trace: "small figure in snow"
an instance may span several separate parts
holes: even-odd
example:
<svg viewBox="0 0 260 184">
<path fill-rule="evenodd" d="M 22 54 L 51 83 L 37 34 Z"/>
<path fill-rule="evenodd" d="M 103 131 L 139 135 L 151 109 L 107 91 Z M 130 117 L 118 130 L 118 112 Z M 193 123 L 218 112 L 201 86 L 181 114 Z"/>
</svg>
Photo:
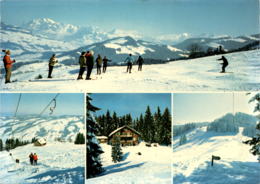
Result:
<svg viewBox="0 0 260 184">
<path fill-rule="evenodd" d="M 10 83 L 11 81 L 10 82 L 12 68 L 12 64 L 15 63 L 15 60 L 11 60 L 10 56 L 11 54 L 10 50 L 2 50 L 5 52 L 5 56 L 3 58 L 4 65 L 6 74 L 5 77 L 5 83 Z"/>
<path fill-rule="evenodd" d="M 112 60 L 107 59 L 106 56 L 104 56 L 103 61 L 103 73 L 107 72 L 106 71 L 108 62 L 111 62 Z"/>
<path fill-rule="evenodd" d="M 103 61 L 101 56 L 100 55 L 99 53 L 98 56 L 96 59 L 97 73 L 97 75 L 100 75 L 101 73 L 101 69 L 102 63 Z"/>
<path fill-rule="evenodd" d="M 132 54 L 128 54 L 130 55 L 126 58 L 125 63 L 127 63 L 127 71 L 125 72 L 129 73 L 127 72 L 131 73 L 132 65 L 133 65 L 133 61 Z"/>
<path fill-rule="evenodd" d="M 56 56 L 54 53 L 51 58 L 49 60 L 49 69 L 48 78 L 52 78 L 52 76 L 51 75 L 55 64 L 58 63 L 58 59 L 57 61 Z"/>
<path fill-rule="evenodd" d="M 79 63 L 80 67 L 79 74 L 77 80 L 83 79 L 82 75 L 83 75 L 86 69 L 86 55 L 85 57 L 86 53 L 84 52 L 82 52 L 79 58 Z"/>
<path fill-rule="evenodd" d="M 144 59 L 140 56 L 139 56 L 137 61 L 138 67 L 138 71 L 142 71 L 142 66 L 144 62 Z"/>
<path fill-rule="evenodd" d="M 224 62 L 219 64 L 222 64 L 222 69 L 221 73 L 225 73 L 225 69 L 228 65 L 228 59 L 227 61 L 226 57 L 223 56 L 219 59 L 216 60 L 221 60 Z"/>
<path fill-rule="evenodd" d="M 30 163 L 32 166 L 34 161 L 33 154 L 32 152 L 29 156 Z"/>
<path fill-rule="evenodd" d="M 93 57 L 94 53 L 93 51 L 87 51 L 86 57 L 87 63 L 87 73 L 86 80 L 90 80 L 91 78 L 90 77 L 94 64 L 94 55 Z"/>
<path fill-rule="evenodd" d="M 34 153 L 33 158 L 33 165 L 37 165 L 38 157 L 36 153 Z"/>
</svg>

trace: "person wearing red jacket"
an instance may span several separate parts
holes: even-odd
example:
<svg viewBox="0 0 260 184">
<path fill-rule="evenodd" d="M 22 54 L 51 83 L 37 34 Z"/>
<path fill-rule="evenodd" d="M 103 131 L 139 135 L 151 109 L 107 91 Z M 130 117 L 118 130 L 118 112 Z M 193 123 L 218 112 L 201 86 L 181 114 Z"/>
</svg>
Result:
<svg viewBox="0 0 260 184">
<path fill-rule="evenodd" d="M 33 158 L 34 165 L 37 165 L 38 157 L 36 153 L 34 153 Z"/>
<path fill-rule="evenodd" d="M 10 83 L 11 81 L 10 82 L 11 74 L 12 65 L 15 61 L 16 60 L 11 60 L 10 55 L 11 54 L 10 50 L 6 50 L 5 53 L 5 55 L 3 59 L 5 70 L 6 73 L 5 78 L 5 83 Z"/>
</svg>

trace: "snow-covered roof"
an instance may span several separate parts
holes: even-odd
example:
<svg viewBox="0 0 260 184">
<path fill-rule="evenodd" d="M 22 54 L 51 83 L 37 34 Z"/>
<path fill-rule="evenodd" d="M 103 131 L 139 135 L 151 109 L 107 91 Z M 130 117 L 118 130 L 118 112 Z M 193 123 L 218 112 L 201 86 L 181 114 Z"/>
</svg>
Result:
<svg viewBox="0 0 260 184">
<path fill-rule="evenodd" d="M 97 139 L 107 139 L 109 137 L 105 136 L 96 136 Z"/>
<path fill-rule="evenodd" d="M 139 132 L 132 128 L 126 125 L 121 127 L 120 127 L 109 134 L 109 137 L 116 133 L 117 132 L 124 128 L 127 128 L 131 130 L 136 133 L 136 134 L 141 135 Z"/>
</svg>

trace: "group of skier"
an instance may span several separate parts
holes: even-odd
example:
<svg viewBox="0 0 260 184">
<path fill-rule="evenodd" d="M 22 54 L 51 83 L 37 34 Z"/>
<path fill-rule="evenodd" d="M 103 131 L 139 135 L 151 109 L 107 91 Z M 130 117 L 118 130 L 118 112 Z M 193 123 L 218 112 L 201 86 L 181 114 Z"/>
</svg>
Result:
<svg viewBox="0 0 260 184">
<path fill-rule="evenodd" d="M 79 58 L 79 62 L 80 68 L 77 80 L 79 80 L 83 79 L 83 75 L 85 71 L 87 71 L 86 80 L 90 80 L 92 78 L 90 78 L 92 71 L 92 70 L 94 66 L 94 52 L 92 51 L 88 51 L 86 52 L 82 52 Z M 108 62 L 110 62 L 113 60 L 109 60 L 105 55 L 103 59 L 99 53 L 96 59 L 97 75 L 100 75 L 101 73 L 101 68 L 103 64 L 103 73 L 105 73 L 107 68 Z"/>
<path fill-rule="evenodd" d="M 86 78 L 86 80 L 90 80 L 91 73 L 94 66 L 94 52 L 92 51 L 88 51 L 86 52 L 82 52 L 79 58 L 79 63 L 80 67 L 79 72 L 77 79 L 78 80 L 79 80 L 83 79 L 83 75 L 85 71 L 87 71 Z M 12 64 L 16 62 L 15 60 L 11 60 L 10 54 L 11 56 L 11 54 L 10 50 L 1 50 L 6 53 L 3 59 L 5 71 L 5 83 L 10 83 L 12 67 Z M 107 69 L 108 63 L 112 61 L 105 56 L 103 59 L 99 53 L 98 55 L 95 61 L 96 61 L 97 75 L 101 75 L 101 69 L 103 65 L 103 69 L 102 72 L 105 73 Z M 52 78 L 52 72 L 55 65 L 58 61 L 55 54 L 53 54 L 49 60 L 49 65 L 48 78 Z M 129 54 L 125 60 L 124 62 L 125 62 L 127 66 L 127 70 L 125 71 L 131 73 L 132 67 L 134 63 L 134 59 L 132 55 L 133 54 Z M 222 65 L 222 69 L 221 73 L 225 73 L 225 69 L 228 65 L 228 61 L 223 55 L 219 60 L 223 61 Z M 138 65 L 138 71 L 142 71 L 142 66 L 144 62 L 144 59 L 140 56 L 139 56 L 136 62 Z"/>
<path fill-rule="evenodd" d="M 39 156 L 35 153 L 33 154 L 32 152 L 29 156 L 29 160 L 31 165 L 37 165 L 38 157 Z"/>
</svg>

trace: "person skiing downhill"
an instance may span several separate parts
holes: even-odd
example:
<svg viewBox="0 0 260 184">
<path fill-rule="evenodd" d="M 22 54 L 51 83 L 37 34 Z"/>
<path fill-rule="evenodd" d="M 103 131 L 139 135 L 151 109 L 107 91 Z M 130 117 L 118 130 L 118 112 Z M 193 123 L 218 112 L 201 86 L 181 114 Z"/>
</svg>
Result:
<svg viewBox="0 0 260 184">
<path fill-rule="evenodd" d="M 221 60 L 224 62 L 219 64 L 222 64 L 222 69 L 221 73 L 225 73 L 225 69 L 228 65 L 228 59 L 227 61 L 226 57 L 223 56 L 219 59 L 216 60 Z"/>
<path fill-rule="evenodd" d="M 80 57 L 79 58 L 79 63 L 80 67 L 79 74 L 77 80 L 83 79 L 82 75 L 83 75 L 86 69 L 86 56 L 85 58 L 86 53 L 84 52 L 82 52 Z"/>
<path fill-rule="evenodd" d="M 29 156 L 30 164 L 33 165 L 34 160 L 33 156 L 34 156 L 32 152 Z"/>
<path fill-rule="evenodd" d="M 97 71 L 97 75 L 100 75 L 101 73 L 101 69 L 102 63 L 103 61 L 101 56 L 100 55 L 99 53 L 98 56 L 96 59 Z"/>
<path fill-rule="evenodd" d="M 12 64 L 16 62 L 15 60 L 11 60 L 10 56 L 11 54 L 10 50 L 2 50 L 5 52 L 5 56 L 3 58 L 4 66 L 6 74 L 5 77 L 5 83 L 11 83 L 10 79 L 11 79 Z"/>
<path fill-rule="evenodd" d="M 94 53 L 93 51 L 87 51 L 86 57 L 87 61 L 87 73 L 86 80 L 90 80 L 91 78 L 90 77 L 94 64 L 94 55 L 93 57 Z"/>
<path fill-rule="evenodd" d="M 133 62 L 132 54 L 128 54 L 130 55 L 126 58 L 125 63 L 127 63 L 127 71 L 125 72 L 129 73 L 127 72 L 131 73 L 132 66 Z"/>
<path fill-rule="evenodd" d="M 54 66 L 58 61 L 56 58 L 56 56 L 54 53 L 49 60 L 49 69 L 48 78 L 52 78 L 52 76 L 51 76 Z"/>
<path fill-rule="evenodd" d="M 108 62 L 111 62 L 112 60 L 107 59 L 106 56 L 104 56 L 103 61 L 103 73 L 107 72 L 106 71 Z"/>
<path fill-rule="evenodd" d="M 140 56 L 139 56 L 137 61 L 138 67 L 138 71 L 142 71 L 142 66 L 144 62 L 144 59 Z"/>
</svg>

